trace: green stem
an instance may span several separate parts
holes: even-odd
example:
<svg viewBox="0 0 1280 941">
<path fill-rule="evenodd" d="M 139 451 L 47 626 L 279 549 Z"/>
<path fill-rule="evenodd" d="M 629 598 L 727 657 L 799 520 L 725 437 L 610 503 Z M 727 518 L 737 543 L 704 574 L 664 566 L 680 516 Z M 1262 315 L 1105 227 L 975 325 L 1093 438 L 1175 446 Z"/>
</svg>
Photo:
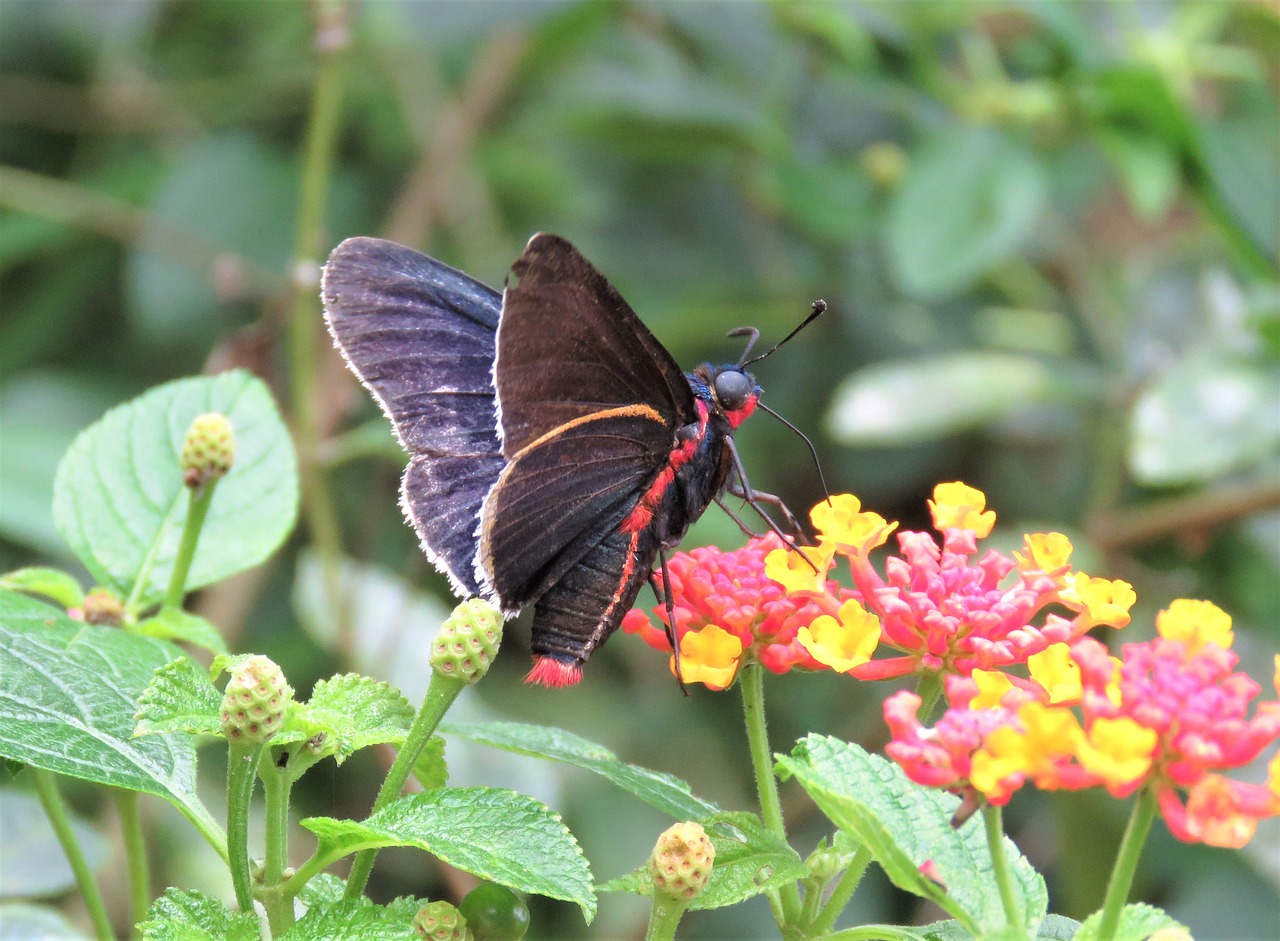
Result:
<svg viewBox="0 0 1280 941">
<path fill-rule="evenodd" d="M 823 937 L 823 941 L 925 941 L 926 936 L 922 933 L 910 929 L 892 925 L 866 925 L 855 928 L 845 929 Z"/>
<path fill-rule="evenodd" d="M 116 937 L 102 896 L 74 832 L 69 815 L 58 789 L 55 775 L 48 770 L 32 768 L 36 791 L 49 821 L 70 865 L 97 937 L 109 941 Z"/>
<path fill-rule="evenodd" d="M 228 861 L 237 903 L 241 911 L 253 912 L 253 886 L 248 853 L 248 830 L 249 814 L 257 767 L 263 750 L 262 744 L 244 747 L 231 745 L 228 756 L 227 815 L 227 839 Z"/>
<path fill-rule="evenodd" d="M 985 825 L 986 836 L 994 874 L 998 888 L 1010 937 L 1025 937 L 1025 924 L 1014 888 L 1012 875 L 1004 845 L 1004 833 L 1002 821 L 1002 808 L 989 804 L 985 804 L 982 811 Z"/>
<path fill-rule="evenodd" d="M 673 941 L 677 927 L 687 907 L 687 903 L 656 890 L 653 895 L 650 917 L 644 941 Z"/>
<path fill-rule="evenodd" d="M 763 689 L 763 667 L 756 663 L 748 663 L 740 673 L 739 684 L 743 701 L 745 726 L 763 822 L 768 831 L 785 842 L 787 837 L 768 738 Z M 782 930 L 795 923 L 800 910 L 799 891 L 793 883 L 767 893 L 775 919 Z"/>
<path fill-rule="evenodd" d="M 318 63 L 303 154 L 293 265 L 293 293 L 290 327 L 291 401 L 307 527 L 318 552 L 328 605 L 337 620 L 340 650 L 349 642 L 348 620 L 341 581 L 341 534 L 333 499 L 317 457 L 320 434 L 317 407 L 318 344 L 321 320 L 317 303 L 317 283 L 328 191 L 336 151 L 340 120 L 345 51 L 349 43 L 346 4 L 341 0 L 328 0 L 314 5 L 317 12 L 316 49 Z"/>
<path fill-rule="evenodd" d="M 291 788 L 294 778 L 290 773 L 273 766 L 262 774 L 266 805 L 266 840 L 262 884 L 264 888 L 263 899 L 273 937 L 280 937 L 294 923 L 292 899 L 283 895 L 278 891 L 288 859 L 288 822 Z"/>
<path fill-rule="evenodd" d="M 919 676 L 916 693 L 921 697 L 922 702 L 918 712 L 918 716 L 921 722 L 926 724 L 932 719 L 934 711 L 943 693 L 943 685 L 940 673 L 932 671 L 926 671 Z"/>
<path fill-rule="evenodd" d="M 375 800 L 371 813 L 377 813 L 400 795 L 422 750 L 436 730 L 441 720 L 458 695 L 467 684 L 465 680 L 446 676 L 434 671 L 422 704 Z M 377 852 L 376 848 L 359 852 L 354 862 L 348 879 L 345 896 L 350 901 L 363 895 Z"/>
<path fill-rule="evenodd" d="M 1121 915 L 1130 893 L 1133 880 L 1144 845 L 1157 812 L 1156 797 L 1149 787 L 1139 792 L 1119 848 L 1107 889 L 1097 936 L 1103 938 L 1113 937 L 1119 925 Z"/>
<path fill-rule="evenodd" d="M 815 937 L 830 932 L 839 916 L 847 905 L 872 860 L 872 853 L 865 847 L 860 847 L 811 924 L 810 934 Z"/>
<path fill-rule="evenodd" d="M 136 925 L 145 920 L 150 904 L 150 878 L 147 851 L 139 811 L 138 792 L 119 788 L 114 790 L 115 801 L 122 829 L 126 860 L 129 876 L 131 921 Z"/>
<path fill-rule="evenodd" d="M 217 480 L 213 479 L 189 491 L 188 512 L 185 519 L 179 545 L 164 602 L 167 607 L 180 608 L 183 602 L 185 586 L 204 522 L 211 504 Z"/>
</svg>

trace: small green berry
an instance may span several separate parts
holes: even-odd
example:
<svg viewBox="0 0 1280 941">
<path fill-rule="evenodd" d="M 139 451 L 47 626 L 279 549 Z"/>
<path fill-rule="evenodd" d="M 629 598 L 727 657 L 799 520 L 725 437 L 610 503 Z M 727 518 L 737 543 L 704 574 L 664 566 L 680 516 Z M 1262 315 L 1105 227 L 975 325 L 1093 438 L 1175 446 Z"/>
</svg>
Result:
<svg viewBox="0 0 1280 941">
<path fill-rule="evenodd" d="M 117 596 L 105 588 L 95 587 L 85 594 L 82 604 L 83 619 L 90 624 L 113 626 L 120 626 L 123 620 L 124 608 L 122 600 Z"/>
<path fill-rule="evenodd" d="M 193 489 L 225 476 L 230 470 L 234 461 L 235 449 L 234 429 L 229 419 L 220 413 L 206 413 L 195 417 L 188 429 L 181 449 L 180 462 L 186 485 Z"/>
<path fill-rule="evenodd" d="M 413 925 L 419 936 L 430 941 L 475 941 L 466 919 L 453 905 L 445 901 L 434 901 L 425 904 L 414 917 Z"/>
<path fill-rule="evenodd" d="M 715 854 L 715 849 L 702 826 L 695 822 L 682 822 L 672 826 L 659 837 L 649 861 L 649 867 L 655 891 L 687 904 L 703 892 L 711 875 Z"/>
<path fill-rule="evenodd" d="M 460 678 L 470 685 L 484 675 L 497 652 L 501 639 L 503 621 L 500 612 L 490 603 L 477 597 L 460 603 L 444 623 L 433 641 L 429 660 L 434 671 L 443 676 Z"/>
<path fill-rule="evenodd" d="M 528 930 L 530 919 L 528 906 L 514 891 L 497 883 L 487 882 L 478 886 L 463 899 L 459 906 L 460 911 L 466 919 L 476 941 L 520 941 Z"/>
<path fill-rule="evenodd" d="M 255 655 L 247 658 L 232 669 L 225 691 L 220 715 L 222 732 L 229 742 L 258 744 L 266 742 L 278 731 L 286 714 L 293 692 L 279 666 L 265 656 Z"/>
</svg>

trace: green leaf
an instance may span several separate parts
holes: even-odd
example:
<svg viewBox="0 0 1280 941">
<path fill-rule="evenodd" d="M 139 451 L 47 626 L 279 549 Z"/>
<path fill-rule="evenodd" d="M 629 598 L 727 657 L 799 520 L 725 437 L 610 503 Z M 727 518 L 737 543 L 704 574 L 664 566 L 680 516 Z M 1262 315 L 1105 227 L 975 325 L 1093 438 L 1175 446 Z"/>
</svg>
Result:
<svg viewBox="0 0 1280 941">
<path fill-rule="evenodd" d="M 901 888 L 935 902 L 975 934 L 996 933 L 1004 924 L 1005 916 L 997 893 L 983 826 L 977 818 L 955 830 L 949 822 L 960 801 L 953 795 L 911 783 L 895 764 L 835 738 L 810 734 L 799 742 L 791 755 L 778 758 L 780 770 L 795 777 L 829 819 L 867 847 L 892 881 Z M 1035 931 L 1047 910 L 1047 891 L 1042 879 L 1006 837 L 1004 843 L 1026 931 Z M 945 887 L 922 875 L 919 867 L 932 860 Z"/>
<path fill-rule="evenodd" d="M 281 936 L 281 941 L 418 941 L 421 937 L 414 928 L 413 919 L 421 904 L 411 898 L 399 898 L 384 906 L 376 904 L 365 898 L 348 901 L 341 899 L 312 905 L 296 924 Z"/>
<path fill-rule="evenodd" d="M 84 592 L 77 579 L 65 572 L 54 568 L 34 566 L 19 569 L 0 575 L 0 589 L 36 595 L 52 600 L 63 608 L 78 607 L 83 601 Z"/>
<path fill-rule="evenodd" d="M 1099 130 L 1099 140 L 1105 153 L 1115 168 L 1130 204 L 1140 218 L 1149 222 L 1159 221 L 1165 215 L 1177 194 L 1180 177 L 1178 154 L 1163 141 L 1142 131 L 1122 130 L 1108 127 Z"/>
<path fill-rule="evenodd" d="M 203 618 L 178 608 L 167 606 L 161 608 L 155 615 L 140 621 L 132 630 L 144 635 L 179 642 L 186 642 L 214 653 L 228 653 L 228 648 L 218 629 L 211 623 Z"/>
<path fill-rule="evenodd" d="M 303 712 L 308 722 L 327 734 L 324 751 L 332 753 L 336 762 L 340 764 L 357 750 L 377 744 L 402 741 L 413 719 L 414 711 L 408 700 L 389 684 L 362 675 L 350 673 L 317 682 Z"/>
<path fill-rule="evenodd" d="M 29 792 L 10 787 L 0 788 L 0 862 L 0 897 L 27 898 L 58 895 L 76 887 L 75 877 L 61 845 L 38 798 Z M 75 837 L 91 870 L 99 870 L 110 859 L 110 844 L 90 823 L 73 815 L 70 822 Z M 6 935 L 0 930 L 0 940 Z"/>
<path fill-rule="evenodd" d="M 415 846 L 462 870 L 513 889 L 579 904 L 588 923 L 594 915 L 596 906 L 589 868 L 575 839 L 557 815 L 535 799 L 504 789 L 486 787 L 440 788 L 399 799 L 362 823 L 319 817 L 302 820 L 301 825 L 316 834 L 319 844 L 315 855 L 332 860 L 363 849 L 396 846 Z"/>
<path fill-rule="evenodd" d="M 887 216 L 886 245 L 890 265 L 904 291 L 925 299 L 935 299 L 959 293 L 1027 241 L 1046 198 L 1045 174 L 1035 154 L 1026 145 L 989 128 L 966 127 L 949 129 L 928 142 L 913 158 L 906 182 L 895 192 Z"/>
<path fill-rule="evenodd" d="M 1260 255 L 1270 260 L 1273 273 L 1277 270 L 1277 255 L 1280 251 L 1280 148 L 1277 144 L 1276 129 L 1278 117 L 1272 104 L 1256 109 L 1254 115 L 1219 124 L 1204 124 L 1199 129 L 1204 161 L 1209 183 L 1219 194 L 1234 223 L 1252 243 Z"/>
<path fill-rule="evenodd" d="M 433 735 L 428 741 L 415 763 L 413 770 L 414 777 L 425 790 L 443 787 L 448 783 L 448 768 L 445 756 L 445 740 L 437 735 Z"/>
<path fill-rule="evenodd" d="M 562 762 L 600 775 L 652 807 L 678 820 L 702 820 L 721 811 L 716 805 L 693 795 L 687 783 L 671 775 L 623 762 L 609 749 L 561 729 L 513 722 L 495 722 L 460 724 L 446 722 L 441 725 L 442 731 L 508 751 Z"/>
<path fill-rule="evenodd" d="M 188 657 L 183 656 L 157 668 L 150 683 L 139 697 L 134 735 L 166 734 L 178 732 L 190 734 L 220 735 L 220 712 L 223 695 L 212 683 L 208 671 Z"/>
<path fill-rule="evenodd" d="M 690 910 L 703 910 L 729 906 L 761 893 L 792 883 L 808 875 L 804 862 L 788 844 L 767 831 L 756 816 L 744 813 L 722 813 L 703 821 L 716 852 L 711 878 L 704 892 L 690 903 Z M 598 891 L 624 891 L 646 896 L 652 896 L 653 884 L 646 865 L 598 887 Z"/>
<path fill-rule="evenodd" d="M 1095 913 L 1085 920 L 1073 937 L 1073 941 L 1142 941 L 1157 931 L 1168 928 L 1180 930 L 1187 933 L 1187 928 L 1162 910 L 1142 903 L 1126 905 L 1121 912 L 1120 922 L 1114 933 L 1103 939 L 1099 933 L 1099 928 L 1102 916 L 1101 911 Z"/>
<path fill-rule="evenodd" d="M 234 912 L 220 901 L 196 891 L 183 891 L 176 888 L 171 888 L 153 902 L 146 919 L 139 925 L 144 941 L 258 941 L 260 936 L 257 916 L 251 912 Z"/>
<path fill-rule="evenodd" d="M 1061 367 L 1033 357 L 1007 353 L 966 352 L 874 366 L 857 371 L 844 380 L 835 393 L 826 424 L 834 439 L 849 446 L 900 445 L 926 441 L 986 424 L 1027 408 L 1030 404 L 1067 396 L 1069 388 L 1061 377 Z"/>
<path fill-rule="evenodd" d="M 1079 922 L 1065 916 L 1049 914 L 1046 915 L 1034 937 L 1035 941 L 1071 941 L 1080 925 Z M 973 941 L 974 936 L 958 921 L 950 920 L 931 924 L 915 930 L 921 934 L 925 941 Z M 984 940 L 999 941 L 1006 936 L 1001 931 L 988 935 L 984 935 Z M 1025 934 L 1015 931 L 1009 941 L 1025 938 Z"/>
<path fill-rule="evenodd" d="M 156 795 L 170 801 L 207 833 L 218 828 L 196 793 L 194 740 L 187 736 L 133 738 L 135 704 L 157 669 L 182 654 L 173 645 L 120 630 L 75 622 L 58 610 L 21 595 L 0 591 L 0 755 L 60 774 Z"/>
<path fill-rule="evenodd" d="M 204 586 L 266 560 L 292 529 L 298 502 L 296 463 L 290 439 L 266 384 L 245 371 L 237 370 L 213 376 L 184 379 L 164 384 L 113 410 L 79 435 L 59 466 L 55 481 L 54 516 L 60 533 L 97 580 L 130 600 L 133 611 L 162 599 L 175 559 L 189 500 L 178 457 L 188 426 L 198 414 L 218 410 L 230 419 L 236 431 L 236 464 L 215 490 L 187 583 L 188 590 Z M 136 580 L 140 582 L 136 594 L 130 598 Z"/>
<path fill-rule="evenodd" d="M 1211 351 L 1193 354 L 1174 366 L 1139 395 L 1131 414 L 1129 466 L 1137 481 L 1148 484 L 1167 485 L 1204 481 L 1233 470 L 1243 469 L 1275 453 L 1280 444 L 1280 373 L 1272 366 L 1241 361 Z"/>
</svg>

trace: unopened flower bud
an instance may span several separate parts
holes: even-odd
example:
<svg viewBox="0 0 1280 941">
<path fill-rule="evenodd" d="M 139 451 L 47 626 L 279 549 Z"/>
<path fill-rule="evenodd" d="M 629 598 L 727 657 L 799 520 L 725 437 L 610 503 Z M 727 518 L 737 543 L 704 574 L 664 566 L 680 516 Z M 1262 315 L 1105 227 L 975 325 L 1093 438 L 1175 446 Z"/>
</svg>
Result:
<svg viewBox="0 0 1280 941">
<path fill-rule="evenodd" d="M 686 903 L 700 895 L 706 886 L 713 868 L 715 849 L 702 826 L 695 822 L 682 822 L 672 826 L 659 837 L 649 861 L 649 867 L 655 891 Z"/>
<path fill-rule="evenodd" d="M 122 600 L 117 596 L 105 588 L 95 588 L 87 592 L 82 603 L 83 620 L 91 624 L 111 626 L 120 626 L 123 620 L 124 608 Z"/>
<path fill-rule="evenodd" d="M 235 445 L 234 429 L 229 419 L 220 413 L 206 413 L 196 417 L 188 428 L 181 451 L 180 462 L 185 482 L 188 487 L 194 489 L 226 475 L 230 470 L 234 461 Z"/>
<path fill-rule="evenodd" d="M 446 901 L 434 901 L 425 904 L 414 917 L 413 922 L 414 928 L 418 935 L 428 941 L 472 941 L 473 936 L 467 925 L 467 921 L 453 905 Z"/>
<path fill-rule="evenodd" d="M 232 669 L 224 694 L 221 710 L 221 730 L 229 742 L 259 744 L 268 741 L 280 728 L 293 693 L 278 665 L 265 656 L 255 655 L 249 657 Z"/>
<path fill-rule="evenodd" d="M 429 660 L 433 670 L 443 676 L 460 678 L 470 685 L 484 675 L 497 652 L 501 639 L 503 619 L 500 612 L 490 603 L 477 597 L 460 603 L 444 623 L 433 641 Z"/>
</svg>

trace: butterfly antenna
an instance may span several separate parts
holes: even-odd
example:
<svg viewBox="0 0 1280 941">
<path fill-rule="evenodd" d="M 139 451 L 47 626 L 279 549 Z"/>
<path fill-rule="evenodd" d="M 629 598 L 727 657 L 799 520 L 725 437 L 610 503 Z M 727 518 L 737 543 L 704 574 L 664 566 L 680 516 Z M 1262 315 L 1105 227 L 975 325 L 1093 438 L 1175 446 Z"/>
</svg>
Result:
<svg viewBox="0 0 1280 941">
<path fill-rule="evenodd" d="M 807 436 L 796 426 L 780 414 L 761 402 L 757 400 L 756 407 L 769 414 L 787 427 L 803 440 L 808 448 L 813 459 L 825 494 L 827 503 L 831 504 L 831 497 L 815 446 Z"/>
<path fill-rule="evenodd" d="M 760 332 L 756 327 L 740 327 L 729 331 L 725 336 L 729 337 L 748 336 L 749 338 L 736 366 L 742 368 L 753 347 L 759 338 Z"/>
<path fill-rule="evenodd" d="M 738 367 L 745 367 L 764 359 L 776 351 L 785 344 L 792 339 L 819 316 L 827 310 L 828 306 L 825 300 L 819 299 L 812 302 L 810 315 L 795 328 L 776 344 L 764 353 L 747 360 L 745 351 Z M 753 344 L 754 340 L 748 344 L 748 352 Z M 741 335 L 738 330 L 733 335 Z M 745 330 L 755 328 L 739 328 Z"/>
</svg>

